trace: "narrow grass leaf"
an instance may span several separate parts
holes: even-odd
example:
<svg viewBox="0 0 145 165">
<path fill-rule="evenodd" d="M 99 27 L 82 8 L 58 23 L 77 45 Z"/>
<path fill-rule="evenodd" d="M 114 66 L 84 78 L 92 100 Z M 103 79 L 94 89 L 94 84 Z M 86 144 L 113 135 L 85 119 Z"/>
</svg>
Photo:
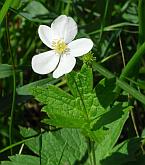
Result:
<svg viewBox="0 0 145 165">
<path fill-rule="evenodd" d="M 1 10 L 0 11 L 0 24 L 1 24 L 7 12 L 13 1 L 14 0 L 6 0 Z"/>
</svg>

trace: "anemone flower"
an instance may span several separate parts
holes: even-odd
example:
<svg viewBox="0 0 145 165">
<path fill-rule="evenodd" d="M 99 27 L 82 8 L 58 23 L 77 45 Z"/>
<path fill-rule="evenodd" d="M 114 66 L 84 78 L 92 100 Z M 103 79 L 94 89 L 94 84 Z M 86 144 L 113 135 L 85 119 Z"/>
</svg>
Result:
<svg viewBox="0 0 145 165">
<path fill-rule="evenodd" d="M 74 57 L 78 57 L 83 55 L 87 53 L 91 50 L 93 46 L 93 41 L 92 43 L 91 39 L 83 38 L 77 39 L 73 41 L 78 31 L 77 25 L 75 21 L 70 17 L 65 16 L 67 15 L 62 15 L 58 17 L 52 22 L 51 27 L 44 25 L 40 25 L 38 29 L 38 33 L 40 38 L 44 44 L 52 50 L 33 56 L 32 61 L 32 68 L 36 73 L 41 74 L 47 74 L 52 72 L 53 70 L 53 76 L 54 78 L 58 78 L 67 73 L 71 72 L 74 67 L 76 63 L 76 58 Z"/>
</svg>

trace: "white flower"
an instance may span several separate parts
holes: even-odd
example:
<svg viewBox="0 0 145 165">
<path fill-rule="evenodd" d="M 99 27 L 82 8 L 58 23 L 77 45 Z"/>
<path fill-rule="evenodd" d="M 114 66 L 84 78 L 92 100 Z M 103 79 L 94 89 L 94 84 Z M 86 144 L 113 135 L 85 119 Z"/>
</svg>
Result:
<svg viewBox="0 0 145 165">
<path fill-rule="evenodd" d="M 75 37 L 78 31 L 76 22 L 70 17 L 64 16 L 66 15 L 61 15 L 52 22 L 51 27 L 49 27 L 45 25 L 40 25 L 38 29 L 38 33 L 40 38 L 45 45 L 52 49 L 52 50 L 33 56 L 32 61 L 32 68 L 36 73 L 41 74 L 47 74 L 53 71 L 53 78 L 57 78 L 67 73 L 71 72 L 74 67 L 76 63 L 76 61 L 75 57 L 78 57 L 83 55 L 87 53 L 91 50 L 93 46 L 93 42 L 89 39 L 85 38 L 77 39 L 73 41 L 72 41 Z"/>
</svg>

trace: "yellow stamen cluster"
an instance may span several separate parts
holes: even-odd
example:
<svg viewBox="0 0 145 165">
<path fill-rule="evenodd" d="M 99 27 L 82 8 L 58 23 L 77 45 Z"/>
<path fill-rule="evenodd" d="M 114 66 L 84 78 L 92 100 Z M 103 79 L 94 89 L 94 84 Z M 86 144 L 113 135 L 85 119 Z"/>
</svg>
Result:
<svg viewBox="0 0 145 165">
<path fill-rule="evenodd" d="M 57 40 L 59 41 L 54 41 L 52 44 L 53 49 L 59 54 L 60 54 L 60 55 L 65 53 L 69 50 L 66 44 L 63 40 Z"/>
</svg>

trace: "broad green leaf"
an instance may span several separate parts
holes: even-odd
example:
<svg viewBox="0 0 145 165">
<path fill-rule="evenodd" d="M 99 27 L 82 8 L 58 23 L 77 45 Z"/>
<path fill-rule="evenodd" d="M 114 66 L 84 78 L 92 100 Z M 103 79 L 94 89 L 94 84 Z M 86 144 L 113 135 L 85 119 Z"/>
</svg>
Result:
<svg viewBox="0 0 145 165">
<path fill-rule="evenodd" d="M 34 156 L 26 155 L 14 155 L 16 156 L 11 156 L 8 158 L 12 161 L 4 161 L 0 164 L 3 165 L 39 165 L 40 163 L 39 162 L 39 158 L 35 156 L 34 158 Z"/>
<path fill-rule="evenodd" d="M 96 141 L 99 141 L 100 137 L 97 133 L 92 131 L 90 135 L 90 131 L 92 123 L 106 111 L 100 104 L 93 89 L 92 76 L 92 70 L 85 65 L 84 65 L 79 73 L 73 72 L 69 75 L 67 76 L 68 84 L 70 88 L 73 95 L 73 96 L 56 87 L 52 85 L 50 85 L 46 88 L 39 87 L 35 88 L 33 88 L 33 94 L 36 98 L 37 99 L 45 105 L 42 110 L 46 112 L 47 112 L 48 115 L 50 119 L 47 120 L 47 123 L 54 125 L 58 127 L 75 128 L 79 128 L 87 130 L 87 134 L 96 139 Z"/>
<path fill-rule="evenodd" d="M 88 136 L 93 140 L 99 143 L 103 140 L 105 135 L 108 134 L 108 130 L 104 130 L 104 126 L 117 120 L 125 113 L 122 111 L 128 107 L 122 107 L 121 105 L 121 108 L 116 105 L 110 109 L 104 109 L 101 105 L 97 97 L 96 96 L 95 90 L 93 90 L 93 85 L 92 81 L 93 81 L 92 71 L 88 66 L 84 65 L 81 70 L 81 71 L 77 73 L 75 72 L 70 73 L 67 77 L 67 79 L 68 85 L 71 91 L 72 95 L 52 85 L 50 85 L 46 88 L 41 87 L 33 88 L 32 94 L 35 96 L 37 100 L 44 104 L 44 107 L 41 109 L 48 114 L 49 118 L 45 120 L 45 123 L 53 125 L 58 127 L 71 128 L 79 128 Z M 117 111 L 120 113 L 113 113 Z M 115 109 L 115 111 L 112 110 Z"/>
<path fill-rule="evenodd" d="M 97 161 L 98 165 L 101 165 L 99 164 L 101 160 L 108 156 L 109 153 L 113 151 L 112 150 L 117 141 L 119 137 L 121 132 L 124 125 L 124 124 L 128 118 L 129 114 L 129 109 L 130 111 L 131 107 L 127 107 L 120 104 L 116 104 L 118 105 L 115 108 L 114 106 L 114 110 L 111 110 L 112 114 L 111 113 L 108 116 L 108 117 L 106 116 L 106 121 L 105 121 L 105 117 L 102 116 L 102 124 L 104 123 L 104 125 L 107 130 L 108 128 L 108 134 L 105 136 L 103 141 L 97 146 L 96 153 Z M 111 117 L 112 118 L 116 118 L 117 119 L 113 119 L 114 120 L 114 121 L 107 123 L 104 122 L 106 122 L 109 120 L 107 118 L 109 117 L 112 121 Z M 115 117 L 112 117 L 113 113 L 115 113 L 114 116 Z M 100 123 L 96 124 L 98 126 L 99 124 Z M 117 117 L 118 115 L 118 119 L 116 117 Z M 122 113 L 123 111 L 123 115 Z M 117 112 L 118 111 L 120 112 Z"/>
<path fill-rule="evenodd" d="M 46 132 L 42 134 L 42 149 L 41 151 L 42 165 L 52 165 L 59 164 L 60 161 L 60 165 L 69 164 L 74 164 L 75 161 L 77 161 L 81 160 L 87 149 L 86 139 L 80 133 L 78 129 L 62 129 L 57 131 L 51 132 Z M 39 137 L 36 137 L 31 140 L 32 141 L 26 142 L 26 144 L 35 154 L 39 155 L 39 147 L 40 141 Z M 34 135 L 38 133 L 31 129 L 21 128 L 21 134 L 25 137 L 29 137 Z"/>
<path fill-rule="evenodd" d="M 76 106 L 77 102 L 76 102 L 74 97 L 68 94 L 62 90 L 52 85 L 50 85 L 46 88 L 40 87 L 34 88 L 33 92 L 32 93 L 41 103 L 46 104 L 48 104 L 41 109 L 49 114 L 47 115 L 51 118 L 48 121 L 49 123 L 58 127 L 62 127 L 79 128 L 85 123 L 85 120 L 81 111 L 77 111 Z"/>
<path fill-rule="evenodd" d="M 5 78 L 11 76 L 13 73 L 13 69 L 11 65 L 5 64 L 0 64 L 0 78 Z"/>
<path fill-rule="evenodd" d="M 117 103 L 110 108 L 108 108 L 107 112 L 103 114 L 103 115 L 96 119 L 93 125 L 93 129 L 92 127 L 93 131 L 95 129 L 99 129 L 101 126 L 105 126 L 114 122 L 118 121 L 118 119 L 121 119 L 124 114 L 130 112 L 128 111 L 132 108 L 127 106 L 126 106 L 121 103 Z"/>
<path fill-rule="evenodd" d="M 84 65 L 81 70 L 80 73 L 72 72 L 71 73 L 67 75 L 67 83 L 71 92 L 74 95 L 72 96 L 79 97 L 80 97 L 81 94 L 83 97 L 83 94 L 92 93 L 93 91 L 93 80 L 92 69 L 88 67 L 85 65 Z"/>
<path fill-rule="evenodd" d="M 49 14 L 49 12 L 45 6 L 43 6 L 40 2 L 36 1 L 30 1 L 32 2 L 28 3 L 28 5 L 24 8 L 22 12 L 20 12 L 21 15 L 30 20 L 36 22 L 41 22 L 48 23 L 48 20 L 45 20 L 43 17 Z"/>
<path fill-rule="evenodd" d="M 55 79 L 55 80 L 52 78 L 44 78 L 46 79 L 39 80 L 28 84 L 21 87 L 17 88 L 17 93 L 20 95 L 31 95 L 30 89 L 31 87 L 40 86 L 48 86 L 50 84 L 54 84 L 58 82 L 59 80 L 60 79 Z"/>
</svg>

